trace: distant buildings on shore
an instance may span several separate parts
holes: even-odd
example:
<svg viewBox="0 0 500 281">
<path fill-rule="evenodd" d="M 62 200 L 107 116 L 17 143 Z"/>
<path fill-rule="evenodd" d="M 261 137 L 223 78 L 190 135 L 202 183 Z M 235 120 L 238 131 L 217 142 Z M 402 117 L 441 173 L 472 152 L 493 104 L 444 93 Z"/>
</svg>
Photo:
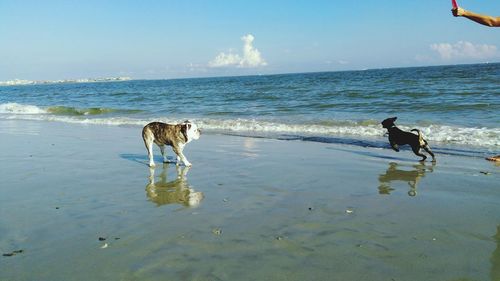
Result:
<svg viewBox="0 0 500 281">
<path fill-rule="evenodd" d="M 108 78 L 94 78 L 76 79 L 54 80 L 56 81 L 42 80 L 35 81 L 27 80 L 17 79 L 6 81 L 0 81 L 0 86 L 28 85 L 48 84 L 69 83 L 86 83 L 105 82 L 128 81 L 132 79 L 129 77 L 112 77 Z"/>
</svg>

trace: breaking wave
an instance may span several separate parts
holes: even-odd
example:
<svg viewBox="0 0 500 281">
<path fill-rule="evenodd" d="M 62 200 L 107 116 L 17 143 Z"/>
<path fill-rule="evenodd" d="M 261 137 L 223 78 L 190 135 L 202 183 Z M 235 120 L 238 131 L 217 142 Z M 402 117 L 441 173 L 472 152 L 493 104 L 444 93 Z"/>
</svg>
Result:
<svg viewBox="0 0 500 281">
<path fill-rule="evenodd" d="M 354 139 L 361 138 L 381 138 L 385 132 L 381 127 L 378 121 L 372 120 L 351 121 L 347 120 L 325 120 L 304 122 L 274 121 L 242 118 L 234 119 L 217 119 L 202 117 L 190 119 L 195 122 L 205 131 L 229 134 L 239 134 L 268 137 L 286 136 L 299 136 L 298 139 L 308 140 L 312 137 L 346 137 Z M 159 121 L 169 123 L 177 123 L 185 120 L 178 119 L 157 117 L 146 117 L 140 114 L 135 115 L 131 114 L 141 112 L 136 110 L 121 110 L 102 108 L 89 108 L 85 109 L 59 106 L 43 108 L 31 105 L 24 105 L 13 103 L 0 104 L 0 119 L 41 120 L 70 123 L 104 125 L 121 126 L 119 125 L 141 126 L 153 121 Z M 412 124 L 410 125 L 397 125 L 404 130 L 408 130 L 418 127 L 428 141 L 435 143 L 466 146 L 473 146 L 496 150 L 500 145 L 500 128 L 463 127 L 438 124 Z"/>
<path fill-rule="evenodd" d="M 81 108 L 62 106 L 55 106 L 45 107 L 45 108 L 32 105 L 26 105 L 15 103 L 6 103 L 4 104 L 0 104 L 0 114 L 21 114 L 25 115 L 42 114 L 49 114 L 60 115 L 75 116 L 94 115 L 98 115 L 114 113 L 121 113 L 125 114 L 130 113 L 136 113 L 143 112 L 140 110 L 127 110 L 107 108 L 100 108 L 96 107 L 86 108 Z"/>
<path fill-rule="evenodd" d="M 47 111 L 37 106 L 31 105 L 26 105 L 15 103 L 7 103 L 3 104 L 0 104 L 0 114 L 43 114 L 47 113 Z"/>
</svg>

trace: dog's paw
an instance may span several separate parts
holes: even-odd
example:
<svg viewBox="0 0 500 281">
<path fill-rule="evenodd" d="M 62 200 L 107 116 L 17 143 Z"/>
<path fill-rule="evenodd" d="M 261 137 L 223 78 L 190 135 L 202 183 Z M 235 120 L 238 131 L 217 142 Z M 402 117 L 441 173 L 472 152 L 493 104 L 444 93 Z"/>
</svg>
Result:
<svg viewBox="0 0 500 281">
<path fill-rule="evenodd" d="M 191 167 L 192 165 L 193 164 L 189 162 L 185 162 L 184 165 L 187 167 Z"/>
<path fill-rule="evenodd" d="M 155 167 L 155 163 L 149 163 L 149 165 L 147 165 L 151 168 L 154 168 Z"/>
</svg>

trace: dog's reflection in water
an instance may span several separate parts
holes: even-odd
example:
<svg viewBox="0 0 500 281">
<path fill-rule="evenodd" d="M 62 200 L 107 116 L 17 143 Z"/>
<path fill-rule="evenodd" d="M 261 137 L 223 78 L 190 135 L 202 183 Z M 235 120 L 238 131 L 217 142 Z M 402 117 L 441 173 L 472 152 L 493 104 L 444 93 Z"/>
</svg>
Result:
<svg viewBox="0 0 500 281">
<path fill-rule="evenodd" d="M 199 205 L 204 196 L 202 192 L 198 192 L 192 189 L 189 185 L 186 177 L 190 167 L 182 167 L 178 165 L 175 166 L 176 170 L 176 177 L 171 180 L 167 180 L 167 174 L 168 164 L 164 164 L 161 172 L 159 176 L 159 180 L 155 181 L 155 168 L 150 168 L 149 182 L 146 186 L 146 193 L 149 200 L 155 203 L 159 206 L 166 204 L 180 204 L 189 207 L 195 207 Z"/>
<path fill-rule="evenodd" d="M 417 196 L 417 185 L 421 178 L 424 177 L 426 172 L 432 172 L 435 165 L 434 161 L 431 166 L 427 166 L 423 163 L 412 165 L 412 170 L 406 170 L 398 169 L 398 163 L 390 163 L 387 171 L 379 176 L 379 194 L 391 194 L 389 193 L 395 189 L 391 187 L 392 183 L 396 181 L 402 181 L 407 182 L 410 188 L 408 192 L 408 196 Z"/>
</svg>

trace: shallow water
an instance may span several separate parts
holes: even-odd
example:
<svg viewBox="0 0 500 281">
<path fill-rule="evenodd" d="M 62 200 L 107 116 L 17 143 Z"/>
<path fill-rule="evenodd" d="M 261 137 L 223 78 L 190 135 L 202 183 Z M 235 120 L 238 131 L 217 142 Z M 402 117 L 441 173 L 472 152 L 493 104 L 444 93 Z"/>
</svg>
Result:
<svg viewBox="0 0 500 281">
<path fill-rule="evenodd" d="M 343 145 L 230 136 L 205 135 L 187 147 L 186 156 L 195 165 L 190 169 L 160 164 L 159 156 L 153 176 L 147 166 L 146 154 L 136 128 L 73 125 L 42 122 L 0 121 L 3 142 L 0 196 L 0 252 L 5 253 L 20 249 L 25 252 L 9 257 L 0 257 L 2 280 L 498 280 L 500 269 L 500 196 L 498 167 L 488 161 L 438 154 L 438 163 L 419 164 L 410 153 Z M 186 204 L 186 195 L 197 192 L 204 195 L 196 204 Z"/>
</svg>

